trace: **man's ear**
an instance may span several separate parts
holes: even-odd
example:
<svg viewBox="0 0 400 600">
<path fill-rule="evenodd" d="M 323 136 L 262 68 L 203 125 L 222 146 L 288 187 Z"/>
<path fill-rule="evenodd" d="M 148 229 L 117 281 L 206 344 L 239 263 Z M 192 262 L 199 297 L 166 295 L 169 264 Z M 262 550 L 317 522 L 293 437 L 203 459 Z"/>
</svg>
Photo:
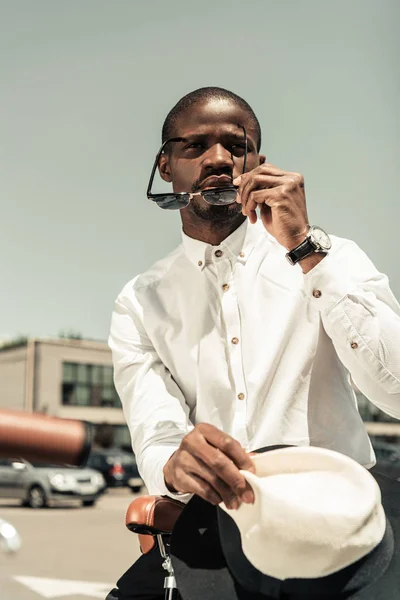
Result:
<svg viewBox="0 0 400 600">
<path fill-rule="evenodd" d="M 158 167 L 161 178 L 165 181 L 169 183 L 173 180 L 172 179 L 169 163 L 169 156 L 165 153 L 160 156 L 159 163 L 159 167 Z"/>
<path fill-rule="evenodd" d="M 266 161 L 266 156 L 260 154 L 259 157 L 259 165 L 261 165 L 265 163 Z"/>
</svg>

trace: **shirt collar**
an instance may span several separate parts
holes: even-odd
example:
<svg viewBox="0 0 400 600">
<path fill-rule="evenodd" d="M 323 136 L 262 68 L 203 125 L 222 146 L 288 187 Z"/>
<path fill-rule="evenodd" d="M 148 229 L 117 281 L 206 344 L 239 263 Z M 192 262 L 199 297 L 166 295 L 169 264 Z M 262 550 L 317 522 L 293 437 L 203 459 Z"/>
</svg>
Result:
<svg viewBox="0 0 400 600">
<path fill-rule="evenodd" d="M 251 226 L 247 218 L 238 228 L 217 246 L 214 246 L 188 236 L 182 231 L 182 241 L 184 250 L 189 259 L 199 270 L 203 270 L 207 262 L 212 261 L 212 255 L 219 251 L 226 253 L 233 259 L 245 264 L 253 249 L 257 241 L 263 233 L 268 235 L 261 222 Z"/>
</svg>

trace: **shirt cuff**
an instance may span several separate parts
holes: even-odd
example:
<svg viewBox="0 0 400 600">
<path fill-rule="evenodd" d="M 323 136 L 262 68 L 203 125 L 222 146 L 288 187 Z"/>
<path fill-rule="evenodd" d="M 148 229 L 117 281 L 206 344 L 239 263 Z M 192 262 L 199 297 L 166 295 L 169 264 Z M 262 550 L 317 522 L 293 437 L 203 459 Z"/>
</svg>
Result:
<svg viewBox="0 0 400 600">
<path fill-rule="evenodd" d="M 146 468 L 143 469 L 145 481 L 149 494 L 167 496 L 179 501 L 183 503 L 187 503 L 193 495 L 189 493 L 177 493 L 175 494 L 168 489 L 165 483 L 163 469 L 165 465 L 173 454 L 179 447 L 179 445 L 167 445 L 165 446 L 158 446 L 147 448 L 144 463 L 151 465 L 151 471 L 148 477 L 146 477 Z"/>
<path fill-rule="evenodd" d="M 317 265 L 304 275 L 305 289 L 308 298 L 317 303 L 318 309 L 322 312 L 327 313 L 349 294 L 355 291 L 357 284 L 350 272 L 343 271 L 343 262 L 335 259 L 335 255 L 328 253 Z"/>
</svg>

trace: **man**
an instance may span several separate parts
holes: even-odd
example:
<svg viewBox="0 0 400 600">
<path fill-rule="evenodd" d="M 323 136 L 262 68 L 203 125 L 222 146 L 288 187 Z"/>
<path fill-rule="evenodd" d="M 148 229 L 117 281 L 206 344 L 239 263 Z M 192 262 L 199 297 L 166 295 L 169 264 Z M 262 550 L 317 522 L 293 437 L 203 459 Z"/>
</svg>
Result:
<svg viewBox="0 0 400 600">
<path fill-rule="evenodd" d="M 367 467 L 374 465 L 374 455 L 357 407 L 351 380 L 375 405 L 394 417 L 400 418 L 400 309 L 386 281 L 355 243 L 328 235 L 319 228 L 309 227 L 303 176 L 272 166 L 260 152 L 261 140 L 260 124 L 251 108 L 243 99 L 222 88 L 201 88 L 182 98 L 166 117 L 162 134 L 164 149 L 155 163 L 163 180 L 172 184 L 174 195 L 147 195 L 163 208 L 181 208 L 182 244 L 172 253 L 126 285 L 116 301 L 109 342 L 113 353 L 116 386 L 122 401 L 140 471 L 151 494 L 166 494 L 186 500 L 192 492 L 215 505 L 223 501 L 228 508 L 237 508 L 242 502 L 253 503 L 254 495 L 240 470 L 253 470 L 250 451 L 273 444 L 312 445 L 340 451 Z M 158 580 L 146 554 L 123 576 L 109 598 L 163 598 L 161 569 Z M 145 570 L 151 572 L 152 588 Z"/>
</svg>

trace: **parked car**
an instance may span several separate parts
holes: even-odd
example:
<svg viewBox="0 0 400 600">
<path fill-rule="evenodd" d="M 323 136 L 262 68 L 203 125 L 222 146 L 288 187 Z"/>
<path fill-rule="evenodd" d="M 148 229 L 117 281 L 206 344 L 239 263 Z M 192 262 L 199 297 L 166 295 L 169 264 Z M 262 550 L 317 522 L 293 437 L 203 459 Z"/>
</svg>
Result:
<svg viewBox="0 0 400 600">
<path fill-rule="evenodd" d="M 106 487 L 104 479 L 101 474 L 94 470 L 89 468 L 61 467 L 52 465 L 39 464 L 33 464 L 23 459 L 18 458 L 10 459 L 0 459 L 0 498 L 20 499 L 24 505 L 34 508 L 41 508 L 53 503 L 72 499 L 81 501 L 84 506 L 93 506 Z"/>
<path fill-rule="evenodd" d="M 400 480 L 400 449 L 399 445 L 381 441 L 373 441 L 372 443 L 376 457 L 376 465 L 374 468 L 379 472 L 389 477 Z"/>
<path fill-rule="evenodd" d="M 102 473 L 108 487 L 129 487 L 135 493 L 139 493 L 144 486 L 144 483 L 138 471 L 136 460 L 133 454 L 122 450 L 118 448 L 113 448 L 109 449 L 93 449 L 90 454 L 86 465 Z"/>
</svg>

